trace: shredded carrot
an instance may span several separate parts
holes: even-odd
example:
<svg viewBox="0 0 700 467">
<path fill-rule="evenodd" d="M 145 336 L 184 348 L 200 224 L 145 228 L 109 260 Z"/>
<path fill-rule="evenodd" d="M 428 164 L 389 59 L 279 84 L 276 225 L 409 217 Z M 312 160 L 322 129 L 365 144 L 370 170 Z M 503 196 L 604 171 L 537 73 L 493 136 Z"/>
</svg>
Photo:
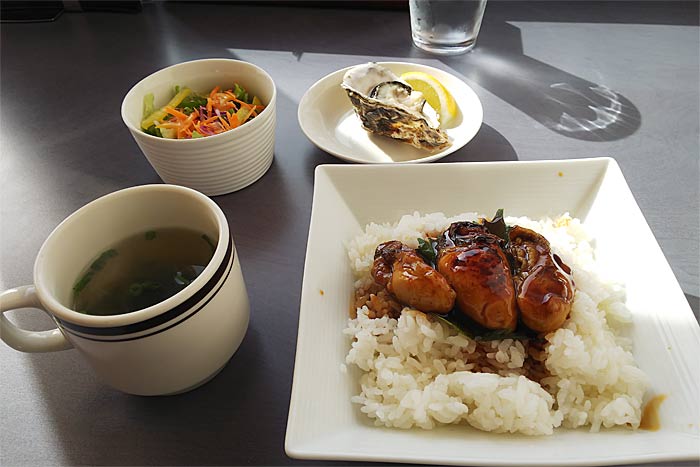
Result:
<svg viewBox="0 0 700 467">
<path fill-rule="evenodd" d="M 198 135 L 206 136 L 215 135 L 233 129 L 258 116 L 261 111 L 265 109 L 265 105 L 259 105 L 260 100 L 256 97 L 254 98 L 255 104 L 246 102 L 238 98 L 232 89 L 223 90 L 217 85 L 207 95 L 193 96 L 201 100 L 206 97 L 206 104 L 203 109 L 201 104 L 188 104 L 184 106 L 180 105 L 181 100 L 176 103 L 172 102 L 159 110 L 161 116 L 153 119 L 157 129 L 168 130 L 168 136 L 180 139 L 191 139 L 196 131 Z M 239 116 L 244 114 L 246 116 L 239 121 Z M 188 94 L 192 92 L 186 88 Z"/>
<path fill-rule="evenodd" d="M 248 108 L 255 107 L 251 105 L 253 104 L 249 104 L 245 102 L 235 98 L 233 100 L 241 105 L 246 107 Z"/>
<path fill-rule="evenodd" d="M 219 116 L 219 120 L 224 128 L 225 129 L 227 130 L 230 129 L 230 126 L 223 117 Z"/>
<path fill-rule="evenodd" d="M 187 115 L 179 111 L 172 107 L 168 106 L 167 105 L 164 109 L 167 113 L 179 119 L 186 119 Z"/>
</svg>

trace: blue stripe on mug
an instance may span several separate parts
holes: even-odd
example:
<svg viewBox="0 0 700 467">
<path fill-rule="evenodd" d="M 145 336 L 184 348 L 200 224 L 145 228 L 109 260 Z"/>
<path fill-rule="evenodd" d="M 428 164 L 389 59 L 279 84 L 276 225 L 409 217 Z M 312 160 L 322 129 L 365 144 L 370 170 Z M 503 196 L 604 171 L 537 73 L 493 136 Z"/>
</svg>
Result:
<svg viewBox="0 0 700 467">
<path fill-rule="evenodd" d="M 145 331 L 157 327 L 182 315 L 189 311 L 207 295 L 213 290 L 227 271 L 230 271 L 229 264 L 232 267 L 234 256 L 232 237 L 229 237 L 227 249 L 223 259 L 219 266 L 209 281 L 205 284 L 191 297 L 179 305 L 165 312 L 146 320 L 122 326 L 108 327 L 92 327 L 79 325 L 71 322 L 56 318 L 59 325 L 69 332 L 74 331 L 82 334 L 86 334 L 96 336 L 122 336 Z M 90 338 L 88 336 L 78 335 L 80 337 Z M 114 341 L 110 339 L 104 341 Z"/>
<path fill-rule="evenodd" d="M 99 342 L 122 342 L 140 339 L 155 335 L 168 330 L 182 323 L 198 313 L 201 310 L 212 300 L 223 286 L 233 268 L 233 258 L 230 262 L 231 267 L 228 268 L 224 278 L 220 283 L 218 288 L 213 292 L 207 301 L 203 303 L 195 310 L 178 321 L 173 322 L 168 326 L 159 329 L 150 333 L 142 334 L 133 337 L 117 338 L 98 338 L 77 334 L 75 332 L 65 329 L 65 331 L 83 339 Z"/>
</svg>

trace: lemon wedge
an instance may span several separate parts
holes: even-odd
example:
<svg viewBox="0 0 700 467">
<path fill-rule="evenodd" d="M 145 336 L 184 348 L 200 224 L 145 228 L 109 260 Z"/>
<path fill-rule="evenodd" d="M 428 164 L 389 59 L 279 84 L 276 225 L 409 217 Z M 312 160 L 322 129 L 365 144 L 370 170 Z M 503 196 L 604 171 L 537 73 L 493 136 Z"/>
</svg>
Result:
<svg viewBox="0 0 700 467">
<path fill-rule="evenodd" d="M 413 89 L 422 93 L 428 104 L 436 110 L 440 117 L 441 126 L 446 126 L 457 114 L 457 105 L 454 98 L 444 86 L 433 76 L 423 72 L 416 71 L 412 71 L 401 74 L 401 79 L 410 85 Z"/>
</svg>

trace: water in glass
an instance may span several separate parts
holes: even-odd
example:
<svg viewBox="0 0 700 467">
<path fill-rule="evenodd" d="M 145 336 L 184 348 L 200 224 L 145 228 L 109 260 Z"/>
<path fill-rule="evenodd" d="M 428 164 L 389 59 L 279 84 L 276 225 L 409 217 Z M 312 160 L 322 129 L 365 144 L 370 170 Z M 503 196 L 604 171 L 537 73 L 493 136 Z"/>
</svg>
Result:
<svg viewBox="0 0 700 467">
<path fill-rule="evenodd" d="M 420 48 L 433 53 L 442 54 L 458 54 L 470 51 L 474 46 L 478 35 L 486 5 L 486 0 L 410 0 L 409 2 L 413 43 Z"/>
</svg>

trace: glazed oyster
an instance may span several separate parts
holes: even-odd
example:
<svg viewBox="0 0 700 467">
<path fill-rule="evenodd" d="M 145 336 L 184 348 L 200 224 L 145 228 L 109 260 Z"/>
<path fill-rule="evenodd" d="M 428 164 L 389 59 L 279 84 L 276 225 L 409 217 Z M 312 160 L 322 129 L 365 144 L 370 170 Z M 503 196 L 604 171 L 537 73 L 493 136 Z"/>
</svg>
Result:
<svg viewBox="0 0 700 467">
<path fill-rule="evenodd" d="M 418 148 L 430 150 L 441 150 L 450 144 L 447 134 L 439 128 L 439 118 L 437 113 L 425 100 L 421 92 L 415 91 L 391 71 L 373 62 L 354 67 L 346 72 L 341 85 L 346 91 L 364 128 L 370 132 L 404 141 Z"/>
</svg>

